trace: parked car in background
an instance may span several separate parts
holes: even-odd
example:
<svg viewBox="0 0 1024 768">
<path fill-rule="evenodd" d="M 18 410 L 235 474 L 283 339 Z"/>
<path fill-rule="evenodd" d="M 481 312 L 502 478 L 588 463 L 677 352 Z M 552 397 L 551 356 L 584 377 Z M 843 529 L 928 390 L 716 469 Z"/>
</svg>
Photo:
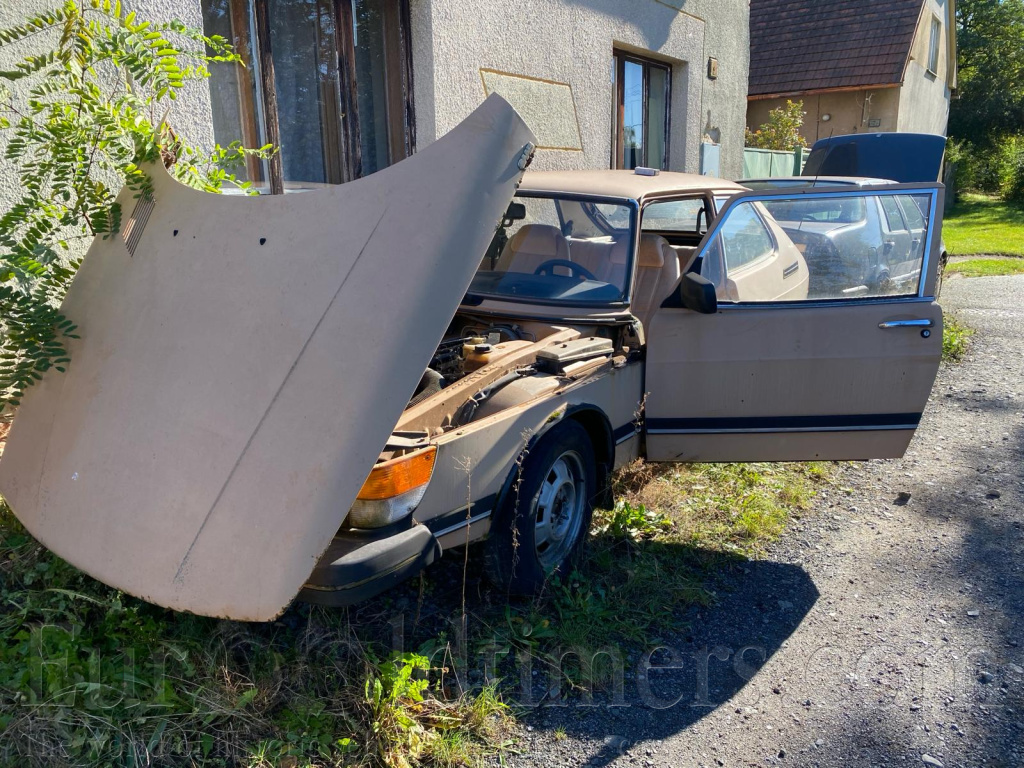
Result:
<svg viewBox="0 0 1024 768">
<path fill-rule="evenodd" d="M 823 259 L 834 267 L 831 277 L 824 268 L 815 277 L 810 291 L 823 296 L 834 290 L 883 290 L 887 284 L 913 278 L 913 257 L 907 251 L 921 235 L 927 211 L 907 209 L 903 204 L 888 197 L 877 199 L 878 206 L 870 208 L 848 207 L 845 211 L 838 205 L 831 213 L 815 212 L 816 221 L 800 222 L 801 211 L 778 211 L 783 219 L 789 216 L 798 219 L 788 222 L 788 230 L 794 240 L 806 247 L 823 249 Z M 897 183 L 892 180 L 868 177 L 830 176 L 799 176 L 740 180 L 739 184 L 750 189 L 765 190 L 806 189 L 836 187 L 868 187 Z M 830 250 L 830 241 L 837 237 L 861 239 L 862 245 L 876 254 L 872 264 L 860 261 L 845 264 L 838 260 L 834 251 Z M 940 290 L 948 255 L 940 232 L 940 254 L 936 264 L 937 276 L 936 296 Z M 927 168 L 917 167 L 918 173 L 925 173 Z M 877 220 L 867 225 L 868 216 Z"/>
<path fill-rule="evenodd" d="M 534 141 L 517 114 L 494 95 L 450 135 L 387 170 L 337 188 L 263 198 L 213 196 L 183 187 L 155 167 L 152 200 L 120 199 L 132 223 L 131 245 L 120 236 L 94 242 L 63 307 L 80 328 L 67 374 L 48 371 L 22 402 L 0 466 L 0 489 L 29 530 L 55 552 L 105 583 L 169 608 L 245 620 L 272 620 L 295 598 L 336 606 L 364 600 L 417 573 L 448 550 L 482 540 L 489 577 L 503 591 L 532 592 L 579 561 L 595 502 L 607 498 L 609 474 L 630 461 L 785 461 L 897 457 L 907 449 L 929 395 L 940 357 L 942 312 L 933 299 L 942 189 L 937 183 L 755 192 L 721 179 L 653 170 L 526 172 Z M 810 290 L 838 259 L 860 281 L 883 257 L 864 244 L 893 231 L 884 214 L 890 203 L 896 211 L 925 210 L 897 254 L 905 280 L 822 296 Z"/>
</svg>

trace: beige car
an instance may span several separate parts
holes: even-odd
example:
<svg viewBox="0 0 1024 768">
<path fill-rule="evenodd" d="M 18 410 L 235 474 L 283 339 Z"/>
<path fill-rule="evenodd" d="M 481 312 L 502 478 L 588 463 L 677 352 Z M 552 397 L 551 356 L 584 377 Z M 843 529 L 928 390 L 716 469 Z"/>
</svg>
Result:
<svg viewBox="0 0 1024 768">
<path fill-rule="evenodd" d="M 202 614 L 252 620 L 271 620 L 295 598 L 336 606 L 363 600 L 418 572 L 449 549 L 483 539 L 490 578 L 502 589 L 529 593 L 579 558 L 596 500 L 605 499 L 609 474 L 639 456 L 651 461 L 777 461 L 898 457 L 906 451 L 927 400 L 940 358 L 942 315 L 933 299 L 943 188 L 923 184 L 755 193 L 721 179 L 656 171 L 526 172 L 534 141 L 516 113 L 493 96 L 452 134 L 398 165 L 342 187 L 280 197 L 228 199 L 188 190 L 157 173 L 154 204 L 126 199 L 126 235 L 94 245 L 63 307 L 81 328 L 67 375 L 49 374 L 26 394 L 0 468 L 0 488 L 24 523 L 45 545 L 99 579 L 161 605 Z M 835 199 L 884 195 L 908 196 L 929 218 L 917 253 L 922 279 L 905 293 L 807 298 L 816 268 L 768 212 L 786 199 L 834 207 Z"/>
</svg>

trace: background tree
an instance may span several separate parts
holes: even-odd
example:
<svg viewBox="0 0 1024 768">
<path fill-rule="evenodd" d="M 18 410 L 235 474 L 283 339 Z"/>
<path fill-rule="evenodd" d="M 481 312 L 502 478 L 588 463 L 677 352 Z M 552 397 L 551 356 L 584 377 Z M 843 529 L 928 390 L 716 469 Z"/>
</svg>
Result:
<svg viewBox="0 0 1024 768">
<path fill-rule="evenodd" d="M 1018 133 L 1024 130 L 1024 0 L 958 0 L 956 6 L 958 85 L 956 96 L 950 105 L 949 136 L 979 145 L 990 146 L 1007 133 Z"/>
<path fill-rule="evenodd" d="M 209 62 L 239 62 L 225 38 L 208 36 L 177 21 L 159 23 L 143 20 L 112 0 L 66 1 L 63 5 L 26 19 L 22 24 L 0 30 L 0 48 L 17 47 L 14 69 L 0 72 L 0 139 L 7 139 L 3 157 L 15 166 L 22 196 L 0 212 L 0 405 L 17 405 L 24 390 L 52 366 L 62 370 L 69 361 L 64 343 L 74 332 L 73 318 L 61 317 L 58 308 L 91 237 L 111 237 L 119 231 L 122 213 L 115 199 L 125 183 L 139 196 L 149 194 L 151 183 L 146 164 L 162 161 L 182 183 L 216 193 L 226 182 L 247 190 L 250 184 L 233 175 L 249 154 L 267 155 L 269 148 L 245 149 L 238 143 L 205 151 L 172 132 L 163 122 L 170 106 L 187 83 L 209 77 Z"/>
<path fill-rule="evenodd" d="M 808 146 L 806 141 L 800 132 L 804 120 L 803 101 L 787 101 L 785 105 L 769 111 L 769 119 L 755 131 L 745 130 L 745 146 L 755 148 L 789 151 Z"/>
</svg>

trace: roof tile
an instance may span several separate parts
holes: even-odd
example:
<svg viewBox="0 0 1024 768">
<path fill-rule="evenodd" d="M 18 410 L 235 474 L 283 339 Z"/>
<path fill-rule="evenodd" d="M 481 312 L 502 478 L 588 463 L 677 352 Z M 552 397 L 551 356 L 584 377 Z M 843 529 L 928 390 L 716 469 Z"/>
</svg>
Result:
<svg viewBox="0 0 1024 768">
<path fill-rule="evenodd" d="M 750 0 L 751 55 L 748 93 L 752 96 L 827 88 L 888 85 L 900 82 L 913 40 L 923 0 Z"/>
</svg>

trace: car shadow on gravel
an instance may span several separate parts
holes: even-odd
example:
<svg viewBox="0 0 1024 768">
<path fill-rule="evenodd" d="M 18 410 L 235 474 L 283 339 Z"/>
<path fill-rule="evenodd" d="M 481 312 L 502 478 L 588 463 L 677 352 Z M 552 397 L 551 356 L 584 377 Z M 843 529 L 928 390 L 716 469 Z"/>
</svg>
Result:
<svg viewBox="0 0 1024 768">
<path fill-rule="evenodd" d="M 557 636 L 536 643 L 508 635 L 508 616 L 529 616 L 530 601 L 498 595 L 482 577 L 481 553 L 473 547 L 466 562 L 461 552 L 452 552 L 429 569 L 422 588 L 413 583 L 393 591 L 384 604 L 363 612 L 365 620 L 372 610 L 402 630 L 401 648 L 423 652 L 460 670 L 459 686 L 472 691 L 494 676 L 499 677 L 504 698 L 516 708 L 519 719 L 529 728 L 523 748 L 600 767 L 632 748 L 659 741 L 686 728 L 740 694 L 740 710 L 770 704 L 779 691 L 759 679 L 758 672 L 784 644 L 818 599 L 818 591 L 805 570 L 798 565 L 724 555 L 683 544 L 659 544 L 658 556 L 664 565 L 702 569 L 703 584 L 711 596 L 711 605 L 680 604 L 669 622 L 654 631 L 635 633 L 633 639 L 599 640 L 595 647 L 563 646 Z M 467 640 L 458 649 L 464 573 Z M 433 644 L 438 637 L 448 642 L 443 651 Z"/>
<path fill-rule="evenodd" d="M 609 691 L 594 693 L 592 703 L 586 695 L 561 701 L 541 700 L 524 717 L 526 722 L 542 732 L 566 734 L 591 744 L 590 765 L 606 765 L 629 750 L 657 747 L 657 742 L 683 730 L 729 701 L 739 719 L 749 711 L 765 705 L 782 692 L 757 674 L 783 645 L 818 600 L 819 593 L 805 570 L 797 565 L 770 561 L 741 561 L 716 581 L 717 600 L 711 608 L 692 608 L 681 614 L 679 626 L 622 649 L 628 662 L 621 697 Z M 544 746 L 542 751 L 558 753 L 557 741 Z"/>
</svg>

